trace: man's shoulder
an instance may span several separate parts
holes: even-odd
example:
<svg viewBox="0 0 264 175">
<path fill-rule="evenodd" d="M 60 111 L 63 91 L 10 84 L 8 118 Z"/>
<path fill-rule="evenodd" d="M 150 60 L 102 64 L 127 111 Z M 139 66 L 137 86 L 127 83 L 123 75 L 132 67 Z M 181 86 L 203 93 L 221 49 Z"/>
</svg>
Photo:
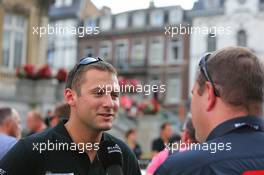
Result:
<svg viewBox="0 0 264 175">
<path fill-rule="evenodd" d="M 155 175 L 161 175 L 165 174 L 169 175 L 176 174 L 183 174 L 181 173 L 188 174 L 194 174 L 199 171 L 199 169 L 203 167 L 209 163 L 210 162 L 209 160 L 214 157 L 214 155 L 210 156 L 207 151 L 185 151 L 183 152 L 178 152 L 173 154 L 169 156 L 165 162 L 161 165 Z"/>
<path fill-rule="evenodd" d="M 17 141 L 16 138 L 6 135 L 2 134 L 0 134 L 0 144 L 12 144 L 16 142 Z"/>
<path fill-rule="evenodd" d="M 259 142 L 252 147 L 250 147 L 254 141 L 250 139 L 241 139 L 250 137 L 244 137 L 245 134 L 234 133 L 234 134 L 227 135 L 214 139 L 210 141 L 199 144 L 194 144 L 189 147 L 192 150 L 173 154 L 170 156 L 160 168 L 157 175 L 165 174 L 169 175 L 174 174 L 200 174 L 199 172 L 205 173 L 205 171 L 210 171 L 210 169 L 221 169 L 222 165 L 226 164 L 230 166 L 230 170 L 233 167 L 241 167 L 242 163 L 246 167 L 250 167 L 250 161 L 255 163 L 255 166 L 259 166 L 259 162 L 263 162 L 264 158 L 262 139 L 260 138 L 257 140 L 256 138 L 254 143 Z M 246 147 L 251 148 L 247 151 L 244 151 Z M 252 133 L 245 133 L 247 134 L 252 135 Z M 253 161 L 252 155 L 255 159 Z M 256 136 L 258 136 L 262 133 L 260 133 Z"/>
</svg>

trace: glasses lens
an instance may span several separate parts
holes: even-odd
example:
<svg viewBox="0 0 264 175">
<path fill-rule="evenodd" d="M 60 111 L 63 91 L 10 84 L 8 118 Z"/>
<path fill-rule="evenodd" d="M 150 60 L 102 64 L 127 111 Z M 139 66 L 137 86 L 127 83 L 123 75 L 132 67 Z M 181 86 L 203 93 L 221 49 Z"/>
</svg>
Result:
<svg viewBox="0 0 264 175">
<path fill-rule="evenodd" d="M 94 63 L 99 61 L 103 61 L 99 58 L 87 57 L 86 58 L 82 58 L 79 63 L 79 65 L 86 65 Z"/>
<path fill-rule="evenodd" d="M 219 96 L 218 97 L 220 96 L 218 90 L 217 90 L 211 77 L 209 74 L 207 67 L 207 61 L 209 57 L 211 54 L 212 53 L 209 53 L 205 54 L 205 56 L 203 56 L 199 64 L 199 66 L 203 75 L 204 75 L 205 79 L 210 82 L 214 90 L 215 96 Z"/>
</svg>

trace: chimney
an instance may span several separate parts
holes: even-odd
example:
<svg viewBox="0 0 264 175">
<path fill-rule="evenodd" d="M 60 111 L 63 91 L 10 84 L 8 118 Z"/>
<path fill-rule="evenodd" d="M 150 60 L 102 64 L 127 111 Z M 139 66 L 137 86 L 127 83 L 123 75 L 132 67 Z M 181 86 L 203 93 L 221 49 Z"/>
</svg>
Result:
<svg viewBox="0 0 264 175">
<path fill-rule="evenodd" d="M 154 0 L 150 0 L 149 7 L 150 8 L 155 8 Z"/>
</svg>

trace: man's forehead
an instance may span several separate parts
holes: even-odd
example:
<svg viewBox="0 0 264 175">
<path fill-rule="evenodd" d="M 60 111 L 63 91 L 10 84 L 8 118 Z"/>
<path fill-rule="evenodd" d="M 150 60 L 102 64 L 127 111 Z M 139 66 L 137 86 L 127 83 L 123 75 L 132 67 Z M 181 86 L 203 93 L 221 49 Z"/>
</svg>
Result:
<svg viewBox="0 0 264 175">
<path fill-rule="evenodd" d="M 113 73 L 106 71 L 99 70 L 95 69 L 90 69 L 92 70 L 87 70 L 84 76 L 86 76 L 84 77 L 90 80 L 105 80 L 111 78 L 109 79 L 114 79 L 116 78 L 117 80 L 117 76 Z"/>
<path fill-rule="evenodd" d="M 110 72 L 103 71 L 97 70 L 91 70 L 87 71 L 84 78 L 85 78 L 85 83 L 87 86 L 95 88 L 101 86 L 101 87 L 104 86 L 108 85 L 109 86 L 118 86 L 118 80 L 116 75 Z"/>
</svg>

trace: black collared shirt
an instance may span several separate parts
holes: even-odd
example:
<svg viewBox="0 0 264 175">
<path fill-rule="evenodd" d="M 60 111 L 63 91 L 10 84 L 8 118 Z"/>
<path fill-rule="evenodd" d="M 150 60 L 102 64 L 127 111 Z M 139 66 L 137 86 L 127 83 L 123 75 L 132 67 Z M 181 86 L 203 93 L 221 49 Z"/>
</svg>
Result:
<svg viewBox="0 0 264 175">
<path fill-rule="evenodd" d="M 177 175 L 181 174 L 188 175 L 215 175 L 213 174 L 222 175 L 240 175 L 249 170 L 264 170 L 264 125 L 263 120 L 258 117 L 250 116 L 244 116 L 227 121 L 216 127 L 209 135 L 205 143 L 198 144 L 201 146 L 196 145 L 196 150 L 191 146 L 192 150 L 180 153 L 176 153 L 168 158 L 155 173 L 155 175 Z"/>
<path fill-rule="evenodd" d="M 106 174 L 105 170 L 102 165 L 97 156 L 92 163 L 86 153 L 77 148 L 78 146 L 74 145 L 72 140 L 70 136 L 65 127 L 63 121 L 54 128 L 47 130 L 42 133 L 33 135 L 29 137 L 20 140 L 7 154 L 0 162 L 0 175 L 16 175 L 20 174 L 31 175 L 49 175 L 53 174 L 84 175 L 104 175 Z M 125 144 L 120 140 L 114 137 L 107 133 L 103 133 L 102 140 L 111 140 L 118 144 L 122 150 L 123 160 L 123 171 L 124 175 L 141 175 L 138 163 L 134 155 L 131 151 L 126 144 Z M 45 150 L 42 149 L 46 146 Z M 96 149 L 96 146 L 92 147 Z M 48 144 L 50 146 L 48 149 Z M 41 146 L 42 150 L 40 151 Z"/>
</svg>

